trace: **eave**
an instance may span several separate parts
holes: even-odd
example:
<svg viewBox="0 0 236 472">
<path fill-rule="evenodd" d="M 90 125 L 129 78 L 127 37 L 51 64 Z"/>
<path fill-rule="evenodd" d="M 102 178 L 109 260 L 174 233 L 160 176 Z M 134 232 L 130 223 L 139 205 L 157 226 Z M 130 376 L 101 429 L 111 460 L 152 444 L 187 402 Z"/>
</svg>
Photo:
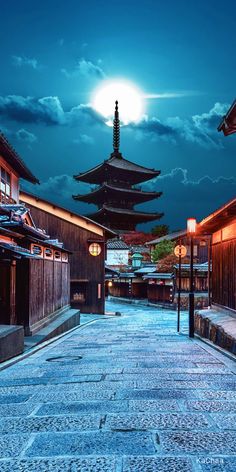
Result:
<svg viewBox="0 0 236 472">
<path fill-rule="evenodd" d="M 217 131 L 223 131 L 224 135 L 227 136 L 232 134 L 236 132 L 236 99 L 226 114 L 223 118 L 220 124 L 217 129 L 219 130 Z"/>
<path fill-rule="evenodd" d="M 82 201 L 88 203 L 95 203 L 95 204 L 99 201 L 105 201 L 103 198 L 99 200 L 99 196 L 100 197 L 108 195 L 113 195 L 118 197 L 116 198 L 124 197 L 125 195 L 129 198 L 133 198 L 139 203 L 151 200 L 160 197 L 162 194 L 162 192 L 148 192 L 141 190 L 116 187 L 105 183 L 100 187 L 93 191 L 83 195 L 73 195 L 73 198 L 78 201 Z"/>
<path fill-rule="evenodd" d="M 39 185 L 39 181 L 31 172 L 20 157 L 16 152 L 2 133 L 0 133 L 0 154 L 7 162 L 18 175 L 25 180 L 35 184 L 38 183 Z"/>
<path fill-rule="evenodd" d="M 44 211 L 47 213 L 52 214 L 79 227 L 83 228 L 90 231 L 96 234 L 97 232 L 95 231 L 96 227 L 99 231 L 99 234 L 104 234 L 105 239 L 117 236 L 116 232 L 108 228 L 101 224 L 97 223 L 93 221 L 87 217 L 74 212 L 70 210 L 45 199 L 25 191 L 20 191 L 20 200 L 27 204 Z"/>
<path fill-rule="evenodd" d="M 223 227 L 233 222 L 236 218 L 236 197 L 230 201 L 208 216 L 201 221 L 198 226 L 198 232 L 201 234 L 211 234 L 216 231 L 220 230 Z"/>
<path fill-rule="evenodd" d="M 133 210 L 129 210 L 122 208 L 118 208 L 110 207 L 106 205 L 102 205 L 104 206 L 96 212 L 92 214 L 89 215 L 90 218 L 96 220 L 101 218 L 102 219 L 107 216 L 109 220 L 111 216 L 112 217 L 116 219 L 120 216 L 122 215 L 122 218 L 127 218 L 138 224 L 138 223 L 142 223 L 159 219 L 163 216 L 163 213 L 152 213 L 140 212 Z"/>
<path fill-rule="evenodd" d="M 109 177 L 112 178 L 112 176 L 117 178 L 118 176 L 122 179 L 123 177 L 125 180 L 130 179 L 134 184 L 143 182 L 152 179 L 160 174 L 160 171 L 143 167 L 135 164 L 121 157 L 118 157 L 114 154 L 110 159 L 106 160 L 101 164 L 83 173 L 73 176 L 76 180 L 85 182 L 98 184 L 107 181 Z"/>
</svg>

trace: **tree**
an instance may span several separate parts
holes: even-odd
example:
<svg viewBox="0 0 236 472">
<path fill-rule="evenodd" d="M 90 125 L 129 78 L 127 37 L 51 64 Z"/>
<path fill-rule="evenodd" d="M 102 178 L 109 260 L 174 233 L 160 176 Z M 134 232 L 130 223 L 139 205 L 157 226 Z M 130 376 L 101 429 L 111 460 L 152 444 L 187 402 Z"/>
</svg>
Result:
<svg viewBox="0 0 236 472">
<path fill-rule="evenodd" d="M 147 242 L 153 239 L 153 235 L 148 233 L 141 232 L 135 231 L 136 232 L 126 233 L 128 234 L 123 234 L 123 239 L 126 243 L 127 244 L 131 246 L 134 245 L 143 245 Z"/>
<path fill-rule="evenodd" d="M 162 225 L 157 225 L 152 228 L 151 231 L 152 235 L 157 237 L 161 237 L 167 235 L 169 232 L 169 226 L 165 224 L 160 224 Z"/>
<path fill-rule="evenodd" d="M 177 263 L 178 260 L 174 254 L 170 254 L 168 255 L 159 261 L 158 260 L 157 267 L 158 272 L 167 273 L 165 272 L 170 273 L 174 271 L 174 267 Z"/>
<path fill-rule="evenodd" d="M 172 241 L 169 241 L 165 239 L 156 245 L 154 250 L 152 252 L 152 259 L 154 262 L 158 262 L 159 261 L 173 252 L 175 245 Z"/>
</svg>

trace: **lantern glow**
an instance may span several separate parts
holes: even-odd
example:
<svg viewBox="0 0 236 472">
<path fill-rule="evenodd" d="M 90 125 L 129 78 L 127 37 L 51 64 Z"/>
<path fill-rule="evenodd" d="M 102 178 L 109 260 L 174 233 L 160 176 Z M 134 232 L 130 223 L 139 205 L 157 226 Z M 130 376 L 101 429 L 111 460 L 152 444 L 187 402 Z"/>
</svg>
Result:
<svg viewBox="0 0 236 472">
<path fill-rule="evenodd" d="M 187 233 L 190 234 L 195 234 L 196 232 L 196 219 L 194 218 L 188 218 L 187 221 Z"/>
<path fill-rule="evenodd" d="M 100 255 L 102 249 L 101 248 L 100 244 L 96 243 L 91 243 L 93 244 L 90 244 L 89 248 L 89 252 L 92 256 L 96 256 Z"/>
</svg>

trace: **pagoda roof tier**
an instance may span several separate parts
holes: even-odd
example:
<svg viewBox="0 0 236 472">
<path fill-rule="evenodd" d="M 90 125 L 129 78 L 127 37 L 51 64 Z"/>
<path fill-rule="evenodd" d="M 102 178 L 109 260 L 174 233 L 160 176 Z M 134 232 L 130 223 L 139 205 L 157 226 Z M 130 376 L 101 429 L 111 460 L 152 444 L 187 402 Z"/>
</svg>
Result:
<svg viewBox="0 0 236 472">
<path fill-rule="evenodd" d="M 163 216 L 163 213 L 152 213 L 140 212 L 133 210 L 121 208 L 117 208 L 111 207 L 107 205 L 103 205 L 99 210 L 87 216 L 95 221 L 99 222 L 103 222 L 107 221 L 111 227 L 119 229 L 123 227 L 127 227 L 127 222 L 129 226 L 130 226 L 139 224 L 159 219 Z"/>
<path fill-rule="evenodd" d="M 111 185 L 105 182 L 102 186 L 87 194 L 83 195 L 74 195 L 73 198 L 80 201 L 96 204 L 100 203 L 104 203 L 110 198 L 118 199 L 118 202 L 121 198 L 123 199 L 132 200 L 136 203 L 142 203 L 160 197 L 162 194 L 162 192 L 152 192 L 142 191 L 141 189 L 123 188 L 118 187 Z"/>
<path fill-rule="evenodd" d="M 93 168 L 88 171 L 74 176 L 76 180 L 85 182 L 89 183 L 100 184 L 109 180 L 125 182 L 129 181 L 132 184 L 140 183 L 151 179 L 159 175 L 160 171 L 158 170 L 150 169 L 133 163 L 123 158 L 119 152 L 112 153 L 110 158 L 106 160 L 101 164 Z"/>
</svg>

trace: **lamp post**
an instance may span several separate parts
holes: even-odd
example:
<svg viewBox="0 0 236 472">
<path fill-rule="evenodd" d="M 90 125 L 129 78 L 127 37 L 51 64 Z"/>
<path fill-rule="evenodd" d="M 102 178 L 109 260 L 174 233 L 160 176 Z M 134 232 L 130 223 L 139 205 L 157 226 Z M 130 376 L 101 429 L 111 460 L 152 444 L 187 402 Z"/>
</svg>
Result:
<svg viewBox="0 0 236 472">
<path fill-rule="evenodd" d="M 194 337 L 194 286 L 193 265 L 193 238 L 196 232 L 196 219 L 194 218 L 188 218 L 187 221 L 187 233 L 190 238 L 190 281 L 189 302 L 189 337 L 192 338 Z"/>
</svg>

